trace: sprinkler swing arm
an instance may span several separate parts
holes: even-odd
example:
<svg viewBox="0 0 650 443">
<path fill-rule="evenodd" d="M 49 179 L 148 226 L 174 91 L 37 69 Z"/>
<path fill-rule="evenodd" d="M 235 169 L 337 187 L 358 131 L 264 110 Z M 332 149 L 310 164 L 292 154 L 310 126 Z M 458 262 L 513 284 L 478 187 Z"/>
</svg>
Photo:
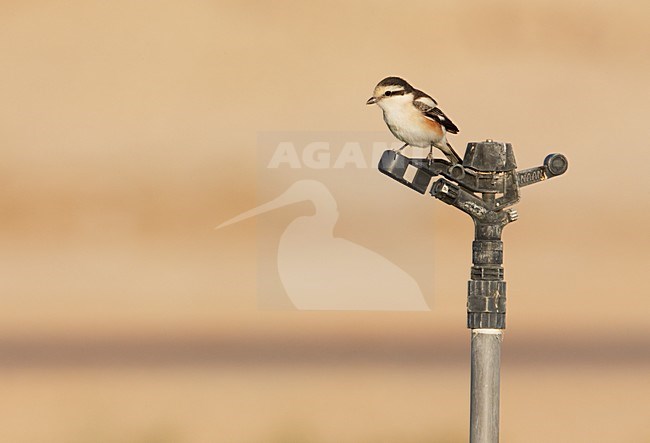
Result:
<svg viewBox="0 0 650 443">
<path fill-rule="evenodd" d="M 469 143 L 462 164 L 452 164 L 447 160 L 435 159 L 430 162 L 425 159 L 412 159 L 394 151 L 388 150 L 383 153 L 379 165 L 379 171 L 422 194 L 426 192 L 432 177 L 440 175 L 448 179 L 431 189 L 431 194 L 442 200 L 434 191 L 443 190 L 442 184 L 453 182 L 456 189 L 463 188 L 463 192 L 476 193 L 501 194 L 500 198 L 483 202 L 481 206 L 490 211 L 502 210 L 519 202 L 519 188 L 543 181 L 562 174 L 567 170 L 568 164 L 566 157 L 561 154 L 550 154 L 546 157 L 542 166 L 517 171 L 511 144 L 486 140 L 485 142 Z M 469 212 L 463 207 L 457 207 L 472 216 L 479 215 L 483 212 Z"/>
</svg>

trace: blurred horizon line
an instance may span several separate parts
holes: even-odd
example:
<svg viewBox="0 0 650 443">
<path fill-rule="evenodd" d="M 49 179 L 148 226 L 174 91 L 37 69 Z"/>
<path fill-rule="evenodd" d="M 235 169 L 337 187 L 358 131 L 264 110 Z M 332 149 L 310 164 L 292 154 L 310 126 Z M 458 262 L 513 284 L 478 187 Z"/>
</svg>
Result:
<svg viewBox="0 0 650 443">
<path fill-rule="evenodd" d="M 126 338 L 122 337 L 87 338 L 54 337 L 0 338 L 0 369 L 18 368 L 115 367 L 262 365 L 278 366 L 300 364 L 388 364 L 402 366 L 441 366 L 466 365 L 469 358 L 469 342 L 466 337 L 419 334 L 408 337 L 335 337 L 273 336 L 225 337 L 207 335 L 190 337 L 179 336 Z M 650 365 L 650 337 L 606 336 L 588 338 L 563 339 L 521 336 L 515 339 L 504 338 L 502 358 L 504 364 L 521 366 L 536 365 L 602 365 L 611 366 L 634 365 Z"/>
</svg>

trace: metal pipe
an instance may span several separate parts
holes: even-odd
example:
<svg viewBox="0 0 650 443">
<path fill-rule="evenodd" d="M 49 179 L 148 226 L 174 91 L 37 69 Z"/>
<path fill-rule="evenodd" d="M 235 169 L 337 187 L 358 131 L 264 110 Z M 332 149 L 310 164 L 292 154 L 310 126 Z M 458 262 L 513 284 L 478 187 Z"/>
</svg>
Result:
<svg viewBox="0 0 650 443">
<path fill-rule="evenodd" d="M 499 439 L 499 407 L 500 385 L 500 354 L 503 329 L 471 329 L 471 396 L 470 403 L 470 443 L 497 443 Z"/>
</svg>

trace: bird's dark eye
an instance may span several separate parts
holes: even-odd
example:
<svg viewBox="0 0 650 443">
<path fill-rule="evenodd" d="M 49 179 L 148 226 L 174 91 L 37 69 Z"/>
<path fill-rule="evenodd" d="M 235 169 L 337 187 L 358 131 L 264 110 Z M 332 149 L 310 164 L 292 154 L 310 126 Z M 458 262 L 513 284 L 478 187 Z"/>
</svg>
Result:
<svg viewBox="0 0 650 443">
<path fill-rule="evenodd" d="M 392 91 L 387 91 L 383 94 L 386 96 L 390 96 L 392 95 Z"/>
</svg>

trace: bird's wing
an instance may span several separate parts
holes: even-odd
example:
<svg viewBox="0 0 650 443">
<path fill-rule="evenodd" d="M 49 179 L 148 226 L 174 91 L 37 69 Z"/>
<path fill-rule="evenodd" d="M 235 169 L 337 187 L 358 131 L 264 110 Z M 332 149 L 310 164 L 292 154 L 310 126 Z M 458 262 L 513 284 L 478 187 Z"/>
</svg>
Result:
<svg viewBox="0 0 650 443">
<path fill-rule="evenodd" d="M 414 106 L 419 110 L 420 110 L 425 117 L 437 122 L 441 124 L 445 128 L 447 132 L 454 134 L 458 133 L 459 131 L 458 127 L 437 107 L 437 103 L 434 99 L 418 90 L 421 94 L 414 99 Z"/>
</svg>

